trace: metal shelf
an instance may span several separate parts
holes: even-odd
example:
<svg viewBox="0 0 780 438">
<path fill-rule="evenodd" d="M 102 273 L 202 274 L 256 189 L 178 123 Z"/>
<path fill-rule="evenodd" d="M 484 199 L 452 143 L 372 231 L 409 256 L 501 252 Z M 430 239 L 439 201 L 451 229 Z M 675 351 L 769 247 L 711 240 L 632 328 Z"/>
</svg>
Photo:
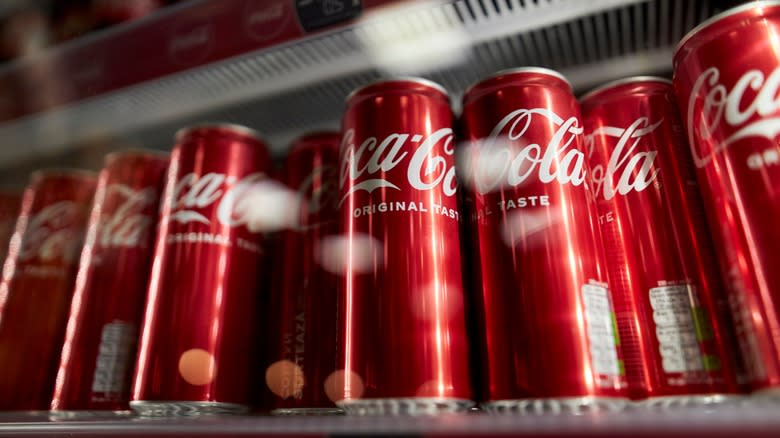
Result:
<svg viewBox="0 0 780 438">
<path fill-rule="evenodd" d="M 774 437 L 780 435 L 780 418 L 777 414 L 777 405 L 722 405 L 707 409 L 703 408 L 681 407 L 665 411 L 637 409 L 630 412 L 586 415 L 494 416 L 479 413 L 430 417 L 279 417 L 256 416 L 155 419 L 140 419 L 136 418 L 59 421 L 51 420 L 44 414 L 39 415 L 7 414 L 0 418 L 0 435 L 64 436 L 83 435 L 118 436 L 236 436 L 291 435 L 365 435 L 369 434 L 431 436 L 474 435 L 557 436 L 578 437 L 591 436 L 628 437 L 760 437 Z"/>
<path fill-rule="evenodd" d="M 169 149 L 176 128 L 200 121 L 227 121 L 249 125 L 264 133 L 276 155 L 282 154 L 292 137 L 311 129 L 337 128 L 345 96 L 355 87 L 384 76 L 403 74 L 421 75 L 439 81 L 452 91 L 455 104 L 465 86 L 496 70 L 522 65 L 538 65 L 560 69 L 579 91 L 612 79 L 635 74 L 662 74 L 670 72 L 673 47 L 686 31 L 719 9 L 717 0 L 457 0 L 411 1 L 363 0 L 360 18 L 306 34 L 296 16 L 292 1 L 255 2 L 280 5 L 280 15 L 271 35 L 260 41 L 248 26 L 237 25 L 252 18 L 247 2 L 212 2 L 204 0 L 184 4 L 144 20 L 63 46 L 41 56 L 0 68 L 0 83 L 24 83 L 22 116 L 0 123 L 0 169 L 7 169 L 5 179 L 13 179 L 29 171 L 25 164 L 39 167 L 48 155 L 58 164 L 67 163 L 72 152 L 85 145 L 99 144 L 99 153 L 113 145 L 132 144 Z M 78 155 L 80 166 L 99 165 L 98 152 Z M 14 113 L 7 95 L 0 102 L 0 117 Z"/>
</svg>

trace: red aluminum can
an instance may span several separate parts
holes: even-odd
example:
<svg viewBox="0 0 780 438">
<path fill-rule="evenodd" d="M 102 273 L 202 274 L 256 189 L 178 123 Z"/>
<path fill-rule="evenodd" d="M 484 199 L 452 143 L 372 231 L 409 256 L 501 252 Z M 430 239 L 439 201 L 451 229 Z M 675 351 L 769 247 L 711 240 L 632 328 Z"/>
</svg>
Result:
<svg viewBox="0 0 780 438">
<path fill-rule="evenodd" d="M 474 256 L 479 258 L 476 305 L 482 324 L 484 405 L 489 411 L 531 413 L 623 408 L 627 401 L 624 396 L 626 382 L 614 320 L 614 307 L 608 286 L 594 200 L 585 177 L 588 170 L 582 137 L 583 131 L 578 104 L 567 81 L 558 73 L 547 69 L 530 67 L 500 72 L 468 88 L 463 99 L 462 128 L 466 143 L 463 150 L 463 180 L 473 207 L 472 240 Z"/>
<path fill-rule="evenodd" d="M 20 192 L 4 191 L 0 191 L 0 264 L 4 261 L 6 257 L 11 237 L 14 231 L 14 227 L 19 214 L 22 196 Z"/>
<path fill-rule="evenodd" d="M 776 49 L 780 31 L 780 1 L 763 1 L 750 3 L 725 12 L 701 24 L 681 41 L 674 56 L 674 87 L 686 129 L 696 171 L 734 315 L 738 340 L 747 366 L 751 387 L 755 390 L 767 389 L 776 396 L 780 387 L 780 255 L 780 228 L 776 225 L 780 212 L 780 104 L 776 101 L 780 87 L 780 54 Z"/>
<path fill-rule="evenodd" d="M 340 134 L 329 132 L 308 134 L 295 141 L 287 158 L 281 179 L 298 201 L 288 207 L 295 210 L 298 219 L 292 229 L 282 231 L 277 238 L 278 249 L 269 309 L 270 328 L 264 333 L 270 342 L 267 351 L 269 364 L 265 374 L 265 384 L 272 394 L 271 410 L 277 414 L 324 414 L 341 412 L 325 391 L 325 379 L 337 370 L 335 347 L 337 343 L 337 289 L 340 279 L 335 273 L 327 271 L 320 262 L 323 242 L 338 232 L 338 166 Z"/>
<path fill-rule="evenodd" d="M 35 171 L 23 196 L 21 209 L 4 267 L 0 290 L 0 410 L 48 410 L 52 392 L 76 274 L 78 260 L 95 185 L 95 177 L 91 172 L 70 170 Z"/>
<path fill-rule="evenodd" d="M 128 411 L 130 380 L 135 360 L 136 347 L 143 306 L 145 302 L 162 185 L 168 161 L 168 153 L 149 151 L 130 150 L 109 154 L 105 160 L 105 165 L 100 174 L 80 263 L 53 396 L 51 402 L 51 410 L 61 413 L 71 413 L 75 411 Z"/>
<path fill-rule="evenodd" d="M 343 124 L 339 174 L 341 221 L 341 234 L 326 245 L 323 261 L 342 273 L 339 309 L 339 369 L 326 380 L 326 390 L 346 412 L 359 414 L 451 411 L 467 409 L 474 403 L 469 376 L 467 335 L 465 321 L 454 160 L 453 117 L 446 91 L 438 85 L 422 79 L 400 79 L 374 83 L 354 91 L 348 98 Z"/>
<path fill-rule="evenodd" d="M 249 230 L 247 223 L 252 208 L 251 199 L 256 185 L 266 178 L 269 160 L 266 146 L 251 129 L 232 125 L 203 125 L 183 129 L 177 133 L 164 188 L 157 238 L 133 384 L 130 408 L 143 415 L 194 415 L 206 413 L 234 413 L 247 411 L 252 376 L 253 336 L 256 312 L 256 298 L 260 277 L 257 273 L 261 260 L 261 235 Z"/>
<path fill-rule="evenodd" d="M 690 156 L 675 102 L 671 80 L 652 77 L 635 77 L 612 82 L 592 91 L 581 99 L 589 161 L 591 187 L 595 194 L 608 264 L 609 283 L 616 305 L 616 316 L 631 398 L 651 398 L 645 403 L 653 405 L 674 405 L 686 403 L 709 403 L 724 400 L 724 395 L 738 392 L 734 362 L 737 353 L 728 317 L 728 307 L 720 280 Z"/>
</svg>

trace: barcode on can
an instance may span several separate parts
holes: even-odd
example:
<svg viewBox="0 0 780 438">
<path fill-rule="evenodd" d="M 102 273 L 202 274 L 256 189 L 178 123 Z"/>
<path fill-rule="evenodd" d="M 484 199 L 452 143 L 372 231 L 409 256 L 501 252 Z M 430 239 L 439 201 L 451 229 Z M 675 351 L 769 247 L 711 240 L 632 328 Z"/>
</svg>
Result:
<svg viewBox="0 0 780 438">
<path fill-rule="evenodd" d="M 617 352 L 615 327 L 613 323 L 614 315 L 607 288 L 592 284 L 587 284 L 582 286 L 582 292 L 585 311 L 593 370 L 597 375 L 618 376 L 622 374 Z"/>
<path fill-rule="evenodd" d="M 93 399 L 105 399 L 107 395 L 120 395 L 126 393 L 128 388 L 128 368 L 132 366 L 134 357 L 133 353 L 136 340 L 136 332 L 135 325 L 125 322 L 115 321 L 104 325 L 102 330 L 100 344 L 96 362 L 95 372 L 92 385 Z"/>
</svg>

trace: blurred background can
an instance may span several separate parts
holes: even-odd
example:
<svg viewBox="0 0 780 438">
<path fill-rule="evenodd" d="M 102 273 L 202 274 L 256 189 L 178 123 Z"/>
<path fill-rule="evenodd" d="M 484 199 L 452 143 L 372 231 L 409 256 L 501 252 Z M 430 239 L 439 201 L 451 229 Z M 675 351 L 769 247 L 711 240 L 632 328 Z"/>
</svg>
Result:
<svg viewBox="0 0 780 438">
<path fill-rule="evenodd" d="M 266 350 L 268 367 L 265 376 L 265 384 L 272 394 L 271 410 L 276 414 L 331 414 L 343 412 L 328 397 L 324 385 L 325 379 L 336 370 L 337 300 L 338 276 L 324 268 L 321 261 L 323 243 L 338 232 L 338 161 L 341 135 L 332 131 L 306 134 L 295 141 L 286 160 L 281 180 L 295 194 L 295 201 L 288 206 L 297 212 L 297 219 L 292 229 L 282 231 L 278 237 L 272 292 L 270 298 L 268 319 L 270 324 L 264 335 L 270 343 Z"/>
<path fill-rule="evenodd" d="M 163 179 L 168 163 L 168 153 L 139 150 L 130 150 L 107 155 L 99 178 L 80 263 L 51 406 L 52 411 L 67 414 L 76 411 L 128 411 L 131 373 L 135 364 L 136 347 L 142 311 L 145 302 Z"/>
<path fill-rule="evenodd" d="M 687 133 L 697 175 L 734 315 L 738 340 L 746 363 L 752 388 L 777 397 L 780 384 L 780 251 L 780 227 L 776 224 L 780 213 L 780 105 L 777 98 L 780 87 L 780 55 L 776 48 L 780 35 L 780 1 L 750 2 L 725 12 L 699 25 L 680 42 L 674 57 L 674 86 Z"/>
<path fill-rule="evenodd" d="M 11 237 L 13 234 L 16 221 L 19 215 L 19 210 L 21 205 L 22 193 L 10 190 L 2 190 L 0 193 L 0 263 L 4 262 L 6 257 Z"/>
<path fill-rule="evenodd" d="M 75 170 L 34 171 L 23 197 L 21 209 L 3 269 L 3 277 L 0 283 L 0 410 L 48 410 L 51 399 L 77 268 L 78 260 L 95 186 L 95 175 L 91 172 Z"/>
<path fill-rule="evenodd" d="M 476 309 L 481 324 L 483 404 L 489 411 L 528 413 L 623 409 L 626 404 L 625 393 L 626 379 L 614 317 L 614 305 L 608 288 L 595 202 L 588 189 L 587 168 L 579 106 L 566 79 L 555 71 L 530 67 L 500 72 L 468 88 L 463 99 L 462 127 L 465 143 L 459 154 L 471 212 L 472 253 L 477 267 Z"/>
<path fill-rule="evenodd" d="M 340 369 L 326 379 L 326 391 L 347 413 L 362 414 L 387 413 L 416 413 L 464 410 L 473 404 L 468 365 L 468 346 L 465 319 L 454 159 L 453 118 L 446 91 L 438 85 L 421 79 L 399 79 L 370 84 L 353 92 L 348 98 L 343 124 L 339 174 L 341 221 L 341 234 L 326 245 L 323 258 L 331 269 L 342 274 L 339 308 L 339 333 L 338 342 Z"/>
<path fill-rule="evenodd" d="M 220 124 L 194 126 L 177 132 L 164 190 L 146 308 L 144 315 L 130 406 L 141 415 L 195 415 L 213 413 L 239 413 L 248 410 L 251 381 L 256 378 L 253 365 L 256 309 L 262 248 L 261 235 L 249 229 L 249 221 L 254 209 L 268 209 L 276 206 L 259 204 L 253 199 L 267 177 L 269 160 L 266 146 L 254 131 L 241 126 Z"/>
<path fill-rule="evenodd" d="M 589 158 L 591 188 L 595 194 L 607 257 L 610 288 L 616 301 L 629 304 L 616 314 L 631 397 L 637 399 L 649 397 L 646 403 L 652 405 L 670 405 L 719 402 L 738 392 L 736 365 L 739 361 L 725 294 L 722 287 L 689 151 L 675 102 L 671 80 L 652 77 L 633 77 L 606 84 L 590 92 L 581 99 Z"/>
</svg>

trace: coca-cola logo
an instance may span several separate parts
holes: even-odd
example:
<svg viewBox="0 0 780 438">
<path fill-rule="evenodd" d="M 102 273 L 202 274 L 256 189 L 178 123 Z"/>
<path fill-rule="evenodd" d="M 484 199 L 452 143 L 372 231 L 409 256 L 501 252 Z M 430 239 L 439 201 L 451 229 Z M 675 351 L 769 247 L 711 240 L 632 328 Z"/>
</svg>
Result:
<svg viewBox="0 0 780 438">
<path fill-rule="evenodd" d="M 271 1 L 267 0 L 260 1 L 254 0 L 249 0 L 246 5 L 244 14 L 246 27 L 249 34 L 261 41 L 267 40 L 277 36 L 283 31 L 292 14 L 286 6 L 288 4 L 282 0 Z"/>
<path fill-rule="evenodd" d="M 301 204 L 303 215 L 313 215 L 321 212 L 336 211 L 338 204 L 336 181 L 337 181 L 337 170 L 334 166 L 326 165 L 317 165 L 312 171 L 301 183 L 298 188 L 298 194 Z"/>
<path fill-rule="evenodd" d="M 121 197 L 122 201 L 112 213 L 107 213 L 102 216 L 98 240 L 99 245 L 105 247 L 144 247 L 148 245 L 151 226 L 154 219 L 144 212 L 158 200 L 157 188 L 150 187 L 140 190 L 134 190 L 126 185 L 114 184 L 107 187 L 107 199 L 113 195 Z"/>
<path fill-rule="evenodd" d="M 76 226 L 81 214 L 80 206 L 74 201 L 61 201 L 45 207 L 29 219 L 23 238 L 18 257 L 19 261 L 26 261 L 36 258 L 41 262 L 60 260 L 71 262 L 76 259 L 81 241 L 81 230 Z"/>
<path fill-rule="evenodd" d="M 246 224 L 249 219 L 246 214 L 250 209 L 244 204 L 250 197 L 253 185 L 265 179 L 265 174 L 259 172 L 248 175 L 239 181 L 233 176 L 217 173 L 208 173 L 200 176 L 195 173 L 190 173 L 181 177 L 174 186 L 170 220 L 182 223 L 196 222 L 207 225 L 211 223 L 202 210 L 219 201 L 216 211 L 217 220 L 223 225 L 234 227 Z"/>
<path fill-rule="evenodd" d="M 780 117 L 775 115 L 780 107 L 778 96 L 780 89 L 780 67 L 775 68 L 767 77 L 761 70 L 755 69 L 749 70 L 738 79 L 730 91 L 720 81 L 720 70 L 716 67 L 711 67 L 703 72 L 696 80 L 690 94 L 688 104 L 687 122 L 689 129 L 689 142 L 696 167 L 701 168 L 708 164 L 716 154 L 720 153 L 739 140 L 752 137 L 762 137 L 772 141 L 780 132 Z M 729 126 L 738 129 L 710 148 L 706 146 L 719 131 L 723 121 Z M 697 107 L 696 102 L 702 98 L 701 106 Z M 760 118 L 749 122 L 757 114 Z"/>
<path fill-rule="evenodd" d="M 379 173 L 387 173 L 403 162 L 408 160 L 406 176 L 409 185 L 416 190 L 425 191 L 441 185 L 443 193 L 447 196 L 455 195 L 456 189 L 454 159 L 445 157 L 454 155 L 453 133 L 451 128 L 440 128 L 426 137 L 420 134 L 393 133 L 380 140 L 375 137 L 367 137 L 356 146 L 354 129 L 349 129 L 343 136 L 341 150 L 345 151 L 341 164 L 339 185 L 342 189 L 347 180 L 354 182 L 340 200 L 340 204 L 354 192 L 361 190 L 370 193 L 378 188 L 402 189 L 395 183 L 375 176 Z M 411 156 L 406 146 L 408 142 L 417 145 Z"/>
<path fill-rule="evenodd" d="M 639 142 L 646 136 L 652 133 L 663 123 L 663 118 L 652 125 L 647 117 L 640 117 L 627 128 L 623 128 L 608 126 L 599 127 L 586 137 L 586 145 L 591 156 L 594 152 L 596 138 L 603 137 L 618 139 L 606 165 L 601 163 L 595 164 L 591 163 L 591 180 L 593 184 L 593 190 L 597 197 L 610 201 L 616 194 L 625 195 L 631 191 L 640 192 L 648 188 L 657 178 L 659 170 L 654 166 L 654 161 L 657 155 L 657 151 L 646 151 L 636 152 Z"/>
<path fill-rule="evenodd" d="M 205 59 L 213 47 L 215 38 L 210 23 L 197 22 L 195 23 L 183 23 L 174 27 L 168 43 L 168 52 L 171 58 L 180 63 L 184 64 L 197 62 Z"/>
<path fill-rule="evenodd" d="M 468 158 L 472 162 L 465 165 L 473 171 L 470 176 L 477 191 L 482 194 L 490 192 L 502 187 L 515 187 L 533 177 L 546 184 L 553 182 L 578 186 L 585 181 L 585 157 L 583 152 L 577 148 L 577 138 L 584 132 L 578 119 L 574 116 L 564 119 L 545 107 L 533 109 L 518 109 L 509 113 L 495 126 L 490 135 L 477 143 Z M 555 126 L 555 132 L 543 143 L 529 140 L 530 129 L 537 125 Z"/>
</svg>

